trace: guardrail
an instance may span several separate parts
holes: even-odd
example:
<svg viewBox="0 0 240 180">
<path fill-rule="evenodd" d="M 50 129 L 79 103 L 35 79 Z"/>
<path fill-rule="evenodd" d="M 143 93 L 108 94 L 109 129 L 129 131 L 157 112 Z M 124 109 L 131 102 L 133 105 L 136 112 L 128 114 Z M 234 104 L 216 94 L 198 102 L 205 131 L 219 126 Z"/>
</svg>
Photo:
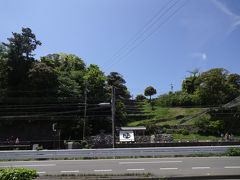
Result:
<svg viewBox="0 0 240 180">
<path fill-rule="evenodd" d="M 197 146 L 191 147 L 169 147 L 147 148 L 126 148 L 104 149 L 82 149 L 74 150 L 76 149 L 68 150 L 39 150 L 41 151 L 34 150 L 28 151 L 30 150 L 16 151 L 0 151 L 0 160 L 18 160 L 41 159 L 54 159 L 77 158 L 96 158 L 127 157 L 149 157 L 173 155 L 187 155 L 191 154 L 210 153 L 223 153 L 232 147 L 240 147 L 240 144 L 235 146 L 201 146 L 195 147 Z"/>
</svg>

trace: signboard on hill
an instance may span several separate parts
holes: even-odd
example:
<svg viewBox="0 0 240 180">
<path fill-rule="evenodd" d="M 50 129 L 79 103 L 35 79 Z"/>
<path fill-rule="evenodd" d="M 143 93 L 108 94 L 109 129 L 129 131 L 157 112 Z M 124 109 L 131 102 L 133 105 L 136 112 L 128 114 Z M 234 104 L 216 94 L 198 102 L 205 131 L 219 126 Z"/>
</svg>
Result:
<svg viewBox="0 0 240 180">
<path fill-rule="evenodd" d="M 119 138 L 120 136 L 120 142 L 127 142 L 134 141 L 134 132 L 132 131 L 120 131 Z"/>
</svg>

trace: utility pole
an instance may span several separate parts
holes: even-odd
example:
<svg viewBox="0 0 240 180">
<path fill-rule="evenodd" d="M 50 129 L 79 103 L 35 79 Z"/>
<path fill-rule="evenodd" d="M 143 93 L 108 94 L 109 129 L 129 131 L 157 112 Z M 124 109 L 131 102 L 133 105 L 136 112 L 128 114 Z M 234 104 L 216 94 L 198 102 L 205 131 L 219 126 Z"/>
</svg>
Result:
<svg viewBox="0 0 240 180">
<path fill-rule="evenodd" d="M 56 145 L 56 141 L 57 137 L 56 139 L 57 133 L 56 134 L 57 130 L 56 127 L 57 123 L 53 123 L 52 125 L 53 135 L 53 149 L 57 148 Z"/>
<path fill-rule="evenodd" d="M 173 92 L 173 84 L 172 83 L 170 84 L 171 92 Z"/>
<path fill-rule="evenodd" d="M 61 149 L 61 130 L 59 128 L 58 133 L 58 149 Z"/>
<path fill-rule="evenodd" d="M 87 108 L 87 84 L 85 81 L 84 85 L 85 83 L 84 97 L 84 114 L 83 129 L 83 140 L 85 140 L 85 136 L 86 126 L 86 122 Z"/>
<path fill-rule="evenodd" d="M 115 148 L 115 88 L 116 87 L 112 86 L 112 99 L 111 103 L 112 117 L 112 147 Z"/>
</svg>

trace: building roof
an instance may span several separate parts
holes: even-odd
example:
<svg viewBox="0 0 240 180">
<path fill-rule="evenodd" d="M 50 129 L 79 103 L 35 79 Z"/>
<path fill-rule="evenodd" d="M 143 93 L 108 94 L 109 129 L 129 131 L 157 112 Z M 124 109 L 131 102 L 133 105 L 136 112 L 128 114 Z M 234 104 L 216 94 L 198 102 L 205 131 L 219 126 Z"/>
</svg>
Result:
<svg viewBox="0 0 240 180">
<path fill-rule="evenodd" d="M 120 130 L 137 130 L 135 131 L 140 130 L 146 130 L 146 127 L 142 126 L 137 126 L 135 127 L 121 127 Z"/>
</svg>

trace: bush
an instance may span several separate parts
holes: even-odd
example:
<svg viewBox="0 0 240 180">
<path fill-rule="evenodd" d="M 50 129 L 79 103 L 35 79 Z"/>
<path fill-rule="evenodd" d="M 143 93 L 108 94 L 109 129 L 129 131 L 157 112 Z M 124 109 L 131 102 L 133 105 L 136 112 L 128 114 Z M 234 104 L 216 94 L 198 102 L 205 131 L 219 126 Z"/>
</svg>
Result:
<svg viewBox="0 0 240 180">
<path fill-rule="evenodd" d="M 178 115 L 174 118 L 177 119 L 175 120 L 182 119 L 186 116 L 182 115 Z"/>
<path fill-rule="evenodd" d="M 147 124 L 146 127 L 146 132 L 145 133 L 149 135 L 151 135 L 157 133 L 158 128 L 157 125 L 153 124 Z"/>
<path fill-rule="evenodd" d="M 43 146 L 41 145 L 39 146 L 38 147 L 37 145 L 36 150 L 40 151 L 38 150 L 43 150 Z"/>
<path fill-rule="evenodd" d="M 168 124 L 165 124 L 160 127 L 164 128 L 169 129 L 172 127 Z"/>
<path fill-rule="evenodd" d="M 227 150 L 226 155 L 231 156 L 240 156 L 240 148 L 231 148 Z"/>
<path fill-rule="evenodd" d="M 135 101 L 142 101 L 146 100 L 146 97 L 144 95 L 140 94 L 138 95 L 137 95 L 135 99 L 137 100 Z"/>
<path fill-rule="evenodd" d="M 189 131 L 185 129 L 181 129 L 177 131 L 179 132 L 177 133 L 184 135 L 189 135 Z"/>
<path fill-rule="evenodd" d="M 29 169 L 25 168 L 3 168 L 5 169 L 0 169 L 0 180 L 15 180 L 13 179 L 20 180 L 31 180 L 37 178 L 38 175 L 37 174 L 36 170 Z"/>
</svg>

